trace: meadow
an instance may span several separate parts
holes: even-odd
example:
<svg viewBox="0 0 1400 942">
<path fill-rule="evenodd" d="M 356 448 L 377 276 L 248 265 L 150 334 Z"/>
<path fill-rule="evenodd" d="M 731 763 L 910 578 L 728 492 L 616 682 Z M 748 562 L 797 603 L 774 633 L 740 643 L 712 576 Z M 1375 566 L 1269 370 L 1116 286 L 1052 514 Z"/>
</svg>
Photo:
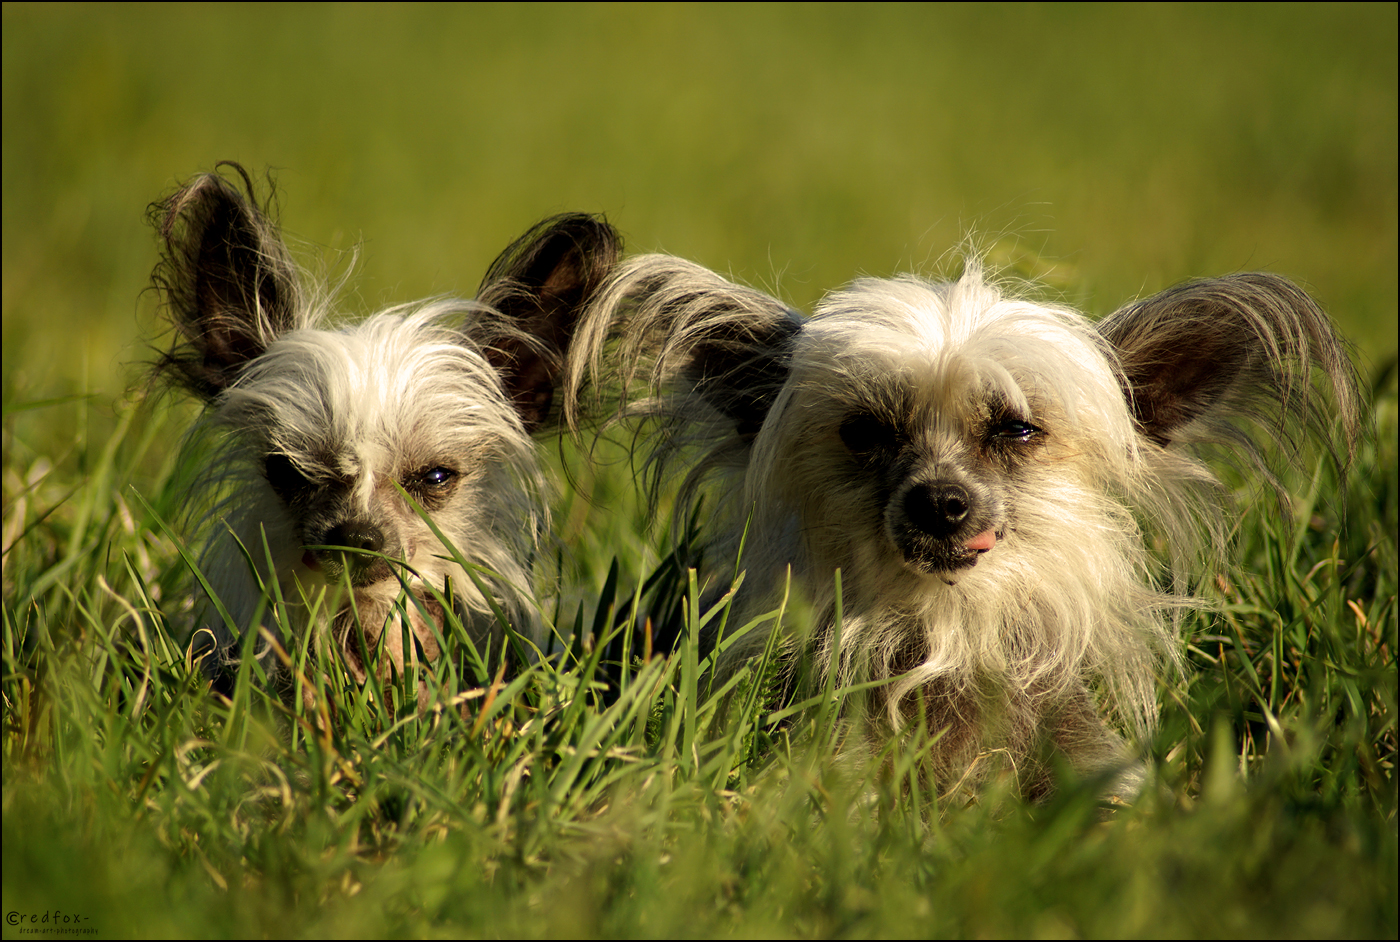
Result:
<svg viewBox="0 0 1400 942">
<path fill-rule="evenodd" d="M 1397 934 L 1397 295 L 1396 10 L 1394 6 L 469 6 L 7 6 L 3 8 L 3 837 L 4 935 L 666 937 L 1098 936 L 1393 937 Z M 1155 783 L 1135 803 L 1105 806 L 1096 783 L 1065 779 L 1053 799 L 1028 805 L 993 783 L 971 800 L 940 800 L 919 774 L 917 738 L 862 756 L 837 698 L 780 717 L 757 666 L 723 725 L 694 647 L 632 665 L 618 688 L 602 687 L 598 659 L 619 611 L 640 595 L 703 619 L 684 573 L 668 568 L 669 519 L 649 522 L 623 458 L 590 470 L 571 443 L 548 442 L 557 488 L 544 610 L 560 632 L 557 656 L 509 679 L 438 674 L 469 709 L 403 710 L 415 678 L 370 691 L 328 671 L 335 722 L 277 699 L 249 667 L 227 700 L 212 695 L 184 649 L 194 553 L 178 524 L 196 457 L 180 451 L 192 407 L 143 395 L 143 366 L 160 334 L 148 278 L 157 253 L 143 210 L 178 181 L 225 158 L 276 170 L 282 219 L 306 264 L 350 273 L 349 315 L 439 293 L 469 294 L 499 248 L 539 217 L 562 210 L 605 211 L 636 251 L 666 250 L 732 273 L 803 307 L 858 274 L 953 273 L 969 240 L 996 265 L 1095 315 L 1189 277 L 1265 268 L 1302 281 L 1355 343 L 1370 428 L 1345 479 L 1320 454 L 1303 458 L 1287 513 L 1241 478 L 1234 568 L 1201 587 L 1213 606 L 1184 625 L 1185 674 L 1160 678 L 1161 730 L 1141 747 Z M 797 604 L 773 616 L 801 630 Z"/>
</svg>

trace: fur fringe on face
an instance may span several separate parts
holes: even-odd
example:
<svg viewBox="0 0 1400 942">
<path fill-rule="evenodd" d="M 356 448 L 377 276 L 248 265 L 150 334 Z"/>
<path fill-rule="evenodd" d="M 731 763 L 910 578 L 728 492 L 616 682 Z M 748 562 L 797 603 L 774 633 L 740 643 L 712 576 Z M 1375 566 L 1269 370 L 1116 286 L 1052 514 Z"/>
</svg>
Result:
<svg viewBox="0 0 1400 942">
<path fill-rule="evenodd" d="M 1224 489 L 1200 455 L 1203 447 L 1258 469 L 1276 484 L 1268 458 L 1295 454 L 1300 431 L 1314 428 L 1345 464 L 1357 434 L 1356 379 L 1326 314 L 1297 286 L 1272 274 L 1244 274 L 1186 284 L 1126 307 L 1097 324 L 1069 309 L 1008 297 L 972 262 L 956 282 L 935 282 L 912 276 L 861 280 L 824 298 L 810 319 L 766 295 L 675 257 L 652 255 L 626 261 L 600 294 L 576 338 L 569 386 L 575 396 L 588 383 L 647 389 L 626 412 L 653 432 L 641 448 L 653 490 L 678 470 L 684 475 L 682 520 L 701 496 L 712 528 L 704 555 L 716 574 L 747 570 L 730 625 L 776 608 L 789 577 L 818 613 L 812 636 L 787 642 L 789 654 L 807 652 L 823 683 L 827 664 L 838 664 L 838 685 L 884 680 L 867 701 L 871 718 L 893 730 L 921 721 L 935 737 L 930 764 L 945 785 L 1007 759 L 1029 795 L 1048 788 L 1047 754 L 1058 751 L 1083 773 L 1128 766 L 1120 728 L 1145 736 L 1156 722 L 1155 675 L 1178 659 L 1178 614 L 1197 603 L 1190 588 L 1227 546 Z M 719 669 L 729 670 L 762 652 L 768 638 L 750 636 L 727 650 Z M 833 574 L 839 569 L 842 589 L 838 658 Z M 1330 389 L 1328 414 L 1314 384 L 1319 374 Z"/>
<path fill-rule="evenodd" d="M 531 435 L 551 421 L 553 395 L 578 313 L 610 272 L 621 250 L 618 236 L 602 219 L 575 213 L 545 220 L 512 244 L 491 267 L 474 301 L 439 299 L 393 308 L 341 327 L 331 307 L 330 293 L 298 269 L 243 168 L 227 163 L 243 187 L 216 173 L 199 176 L 150 210 L 165 250 L 153 278 L 175 330 L 175 342 L 157 363 L 157 373 L 207 404 L 195 437 L 213 439 L 214 450 L 195 497 L 207 508 L 202 566 L 214 598 L 202 601 L 194 643 L 216 673 L 235 662 L 241 635 L 273 623 L 275 608 L 299 631 L 325 630 L 358 679 L 404 667 L 405 657 L 433 663 L 452 636 L 442 606 L 449 605 L 476 646 L 498 658 L 505 640 L 491 608 L 499 606 L 518 633 L 542 641 L 531 578 L 533 553 L 548 524 L 545 488 Z M 258 658 L 275 672 L 280 666 L 261 640 Z M 404 651 L 405 623 L 415 651 Z"/>
</svg>

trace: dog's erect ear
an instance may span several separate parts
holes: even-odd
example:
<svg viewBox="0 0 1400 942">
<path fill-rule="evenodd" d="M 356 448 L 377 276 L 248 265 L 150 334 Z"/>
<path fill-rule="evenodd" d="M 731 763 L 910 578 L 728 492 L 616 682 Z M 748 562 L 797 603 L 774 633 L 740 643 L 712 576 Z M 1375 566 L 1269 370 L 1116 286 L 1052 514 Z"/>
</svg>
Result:
<svg viewBox="0 0 1400 942">
<path fill-rule="evenodd" d="M 160 359 L 156 370 L 173 374 L 174 381 L 208 401 L 228 387 L 244 364 L 260 356 L 276 336 L 292 327 L 300 305 L 297 270 L 274 225 L 254 201 L 252 180 L 240 165 L 224 162 L 242 180 L 243 192 L 217 172 L 198 176 L 166 199 L 152 205 L 149 214 L 164 243 L 163 256 L 152 277 L 177 331 L 175 346 Z"/>
<path fill-rule="evenodd" d="M 487 338 L 486 355 L 499 374 L 528 430 L 534 431 L 548 419 L 560 373 L 582 311 L 614 269 L 622 252 L 622 237 L 602 217 L 578 213 L 555 216 L 540 222 L 509 246 L 490 266 L 476 298 L 503 318 L 499 331 Z"/>
<path fill-rule="evenodd" d="M 1187 283 L 1130 305 L 1102 320 L 1098 330 L 1119 356 L 1127 399 L 1142 433 L 1160 445 L 1214 441 L 1246 446 L 1252 452 L 1248 432 L 1234 422 L 1239 419 L 1252 420 L 1277 438 L 1285 438 L 1294 422 L 1311 425 L 1330 446 L 1340 436 L 1349 455 L 1355 441 L 1358 421 L 1355 373 L 1343 342 L 1338 338 L 1328 317 L 1307 294 L 1287 279 L 1267 273 L 1251 273 Z M 1314 373 L 1320 373 L 1332 389 L 1335 413 L 1325 417 L 1314 390 Z"/>
<path fill-rule="evenodd" d="M 788 377 L 792 340 L 801 328 L 801 316 L 776 302 L 764 317 L 722 318 L 695 336 L 689 363 L 682 374 L 693 391 L 733 422 L 738 436 L 746 443 L 751 442 L 761 429 L 773 402 Z"/>
<path fill-rule="evenodd" d="M 749 444 L 762 426 L 775 397 L 787 380 L 793 340 L 802 328 L 803 317 L 772 296 L 731 282 L 702 266 L 672 256 L 650 255 L 627 261 L 596 305 L 617 341 L 624 390 L 636 376 L 644 362 L 651 361 L 651 386 L 675 395 L 696 396 L 730 421 L 741 442 Z M 588 343 L 600 350 L 602 341 L 594 336 Z"/>
</svg>

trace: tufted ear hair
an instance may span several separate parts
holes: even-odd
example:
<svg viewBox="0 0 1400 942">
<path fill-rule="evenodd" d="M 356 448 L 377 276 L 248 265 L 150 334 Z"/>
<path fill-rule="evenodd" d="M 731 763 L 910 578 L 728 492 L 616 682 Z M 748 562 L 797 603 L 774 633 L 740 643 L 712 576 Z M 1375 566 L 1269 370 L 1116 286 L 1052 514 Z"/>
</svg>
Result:
<svg viewBox="0 0 1400 942">
<path fill-rule="evenodd" d="M 1248 273 L 1186 283 L 1129 305 L 1099 322 L 1099 332 L 1118 355 L 1125 394 L 1142 435 L 1164 448 L 1201 442 L 1221 442 L 1242 449 L 1254 463 L 1262 465 L 1259 449 L 1243 420 L 1288 445 L 1299 427 L 1315 431 L 1343 467 L 1350 461 L 1358 432 L 1357 381 L 1351 361 L 1329 318 L 1303 290 L 1282 276 L 1266 273 Z M 1315 373 L 1331 388 L 1332 412 L 1326 412 L 1314 387 Z"/>
<path fill-rule="evenodd" d="M 222 161 L 217 168 L 230 168 L 242 182 L 242 189 L 218 173 L 201 174 L 149 208 L 148 216 L 163 242 L 162 258 L 153 274 L 153 283 L 176 330 L 175 344 L 156 363 L 157 374 L 170 374 L 171 380 L 209 402 L 231 385 L 243 365 L 261 355 L 276 336 L 296 326 L 302 305 L 298 270 L 267 211 L 257 205 L 252 180 L 239 164 Z"/>
<path fill-rule="evenodd" d="M 732 282 L 699 265 L 672 256 L 650 255 L 628 261 L 601 295 L 596 307 L 620 343 L 617 357 L 622 366 L 624 388 L 635 376 L 643 362 L 652 364 L 651 386 L 667 396 L 698 397 L 727 421 L 744 444 L 750 443 L 765 421 L 774 398 L 787 380 L 793 341 L 802 328 L 804 318 L 773 297 Z"/>
<path fill-rule="evenodd" d="M 721 316 L 694 336 L 688 360 L 680 376 L 693 392 L 734 423 L 735 432 L 743 442 L 750 443 L 766 421 L 769 409 L 787 380 L 790 368 L 791 344 L 802 326 L 801 316 L 781 305 L 776 306 L 764 316 L 732 320 Z"/>
<path fill-rule="evenodd" d="M 492 326 L 485 340 L 486 352 L 528 430 L 535 431 L 550 417 L 554 396 L 581 314 L 615 267 L 622 252 L 622 240 L 617 231 L 600 216 L 576 213 L 546 218 L 512 243 L 491 265 L 478 291 L 477 300 L 490 309 Z"/>
</svg>

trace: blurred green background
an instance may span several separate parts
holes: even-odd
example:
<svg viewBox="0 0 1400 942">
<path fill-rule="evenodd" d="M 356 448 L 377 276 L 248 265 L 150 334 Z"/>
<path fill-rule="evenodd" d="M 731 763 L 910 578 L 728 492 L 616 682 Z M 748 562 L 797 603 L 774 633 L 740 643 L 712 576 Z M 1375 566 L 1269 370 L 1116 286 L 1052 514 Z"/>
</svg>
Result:
<svg viewBox="0 0 1400 942">
<path fill-rule="evenodd" d="M 858 274 L 951 270 L 964 236 L 1096 314 L 1185 278 L 1264 267 L 1308 284 L 1375 364 L 1396 351 L 1396 5 L 1115 6 L 787 5 L 471 5 L 3 6 L 3 358 L 5 406 L 87 392 L 96 404 L 125 390 L 155 326 L 148 276 L 157 255 L 142 211 L 178 181 L 225 158 L 277 173 L 284 226 L 316 256 L 363 245 L 348 307 L 357 313 L 435 293 L 471 293 L 492 256 L 537 218 L 561 210 L 603 211 L 626 233 L 631 251 L 673 251 L 766 288 L 803 307 Z M 14 431 L 32 447 L 73 423 L 64 407 L 27 411 Z"/>
</svg>

